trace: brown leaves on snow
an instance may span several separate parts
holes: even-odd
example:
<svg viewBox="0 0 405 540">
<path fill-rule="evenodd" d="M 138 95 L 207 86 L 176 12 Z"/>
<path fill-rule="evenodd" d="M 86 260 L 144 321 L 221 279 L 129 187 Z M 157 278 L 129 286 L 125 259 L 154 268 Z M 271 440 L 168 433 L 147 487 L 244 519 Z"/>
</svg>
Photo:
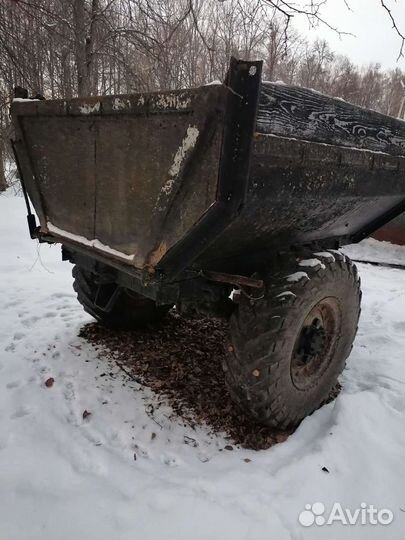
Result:
<svg viewBox="0 0 405 540">
<path fill-rule="evenodd" d="M 80 336 L 97 346 L 101 357 L 112 359 L 129 375 L 138 382 L 152 389 L 157 397 L 156 402 L 147 406 L 147 413 L 153 416 L 154 410 L 167 402 L 171 405 L 174 415 L 178 415 L 192 427 L 198 424 L 206 424 L 212 433 L 225 433 L 230 442 L 251 449 L 265 449 L 286 439 L 291 432 L 270 429 L 257 424 L 239 410 L 233 403 L 225 385 L 221 363 L 225 354 L 224 346 L 228 330 L 226 321 L 209 319 L 197 320 L 186 320 L 174 312 L 157 327 L 141 331 L 123 332 L 112 331 L 95 324 L 86 325 L 81 331 Z M 231 445 L 227 445 L 226 450 L 231 449 Z"/>
</svg>

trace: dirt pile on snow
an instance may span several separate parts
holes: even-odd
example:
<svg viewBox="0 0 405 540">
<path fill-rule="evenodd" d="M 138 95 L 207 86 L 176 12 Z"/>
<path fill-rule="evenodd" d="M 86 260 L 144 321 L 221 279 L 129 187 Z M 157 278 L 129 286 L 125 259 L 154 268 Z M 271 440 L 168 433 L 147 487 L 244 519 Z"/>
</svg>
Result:
<svg viewBox="0 0 405 540">
<path fill-rule="evenodd" d="M 173 410 L 173 414 L 179 416 L 190 425 L 204 423 L 215 433 L 223 431 L 232 443 L 253 449 L 265 449 L 285 440 L 291 432 L 279 431 L 258 425 L 236 408 L 226 389 L 221 363 L 225 354 L 224 347 L 227 331 L 226 321 L 205 319 L 201 320 L 187 320 L 172 312 L 160 326 L 142 331 L 123 332 L 111 331 L 97 324 L 85 325 L 79 335 L 100 348 L 100 355 L 114 360 L 131 378 L 153 390 L 161 399 L 156 401 L 156 406 L 149 406 L 149 414 L 153 415 L 154 410 L 164 402 L 169 403 Z M 337 391 L 330 398 L 336 397 Z"/>
</svg>

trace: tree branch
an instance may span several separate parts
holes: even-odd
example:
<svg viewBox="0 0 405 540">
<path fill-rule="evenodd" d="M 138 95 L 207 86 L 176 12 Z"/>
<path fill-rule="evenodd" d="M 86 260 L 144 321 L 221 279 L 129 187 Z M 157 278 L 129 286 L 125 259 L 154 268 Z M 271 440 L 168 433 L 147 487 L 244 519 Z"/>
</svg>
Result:
<svg viewBox="0 0 405 540">
<path fill-rule="evenodd" d="M 392 27 L 395 31 L 399 37 L 401 42 L 399 52 L 397 59 L 397 61 L 402 57 L 404 57 L 405 35 L 401 32 L 396 23 L 395 17 L 394 17 L 390 8 L 386 5 L 385 0 L 380 0 L 382 6 L 386 11 L 392 23 Z"/>
</svg>

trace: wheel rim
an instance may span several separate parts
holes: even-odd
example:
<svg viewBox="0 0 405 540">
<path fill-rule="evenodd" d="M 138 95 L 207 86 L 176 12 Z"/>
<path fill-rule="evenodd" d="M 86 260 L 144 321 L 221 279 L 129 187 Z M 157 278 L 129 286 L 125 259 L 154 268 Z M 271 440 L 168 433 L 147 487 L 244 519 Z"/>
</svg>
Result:
<svg viewBox="0 0 405 540">
<path fill-rule="evenodd" d="M 294 385 L 301 390 L 306 390 L 316 385 L 320 378 L 330 365 L 333 359 L 336 346 L 340 336 L 341 326 L 341 313 L 337 299 L 332 297 L 328 297 L 317 303 L 311 310 L 306 317 L 303 323 L 296 341 L 291 359 L 291 378 Z"/>
</svg>

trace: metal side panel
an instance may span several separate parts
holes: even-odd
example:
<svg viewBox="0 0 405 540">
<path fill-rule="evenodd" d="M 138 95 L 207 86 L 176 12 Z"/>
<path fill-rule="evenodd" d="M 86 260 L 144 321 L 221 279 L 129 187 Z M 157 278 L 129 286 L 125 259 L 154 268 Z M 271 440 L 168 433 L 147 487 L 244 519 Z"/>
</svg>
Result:
<svg viewBox="0 0 405 540">
<path fill-rule="evenodd" d="M 139 268 L 154 268 L 167 251 L 183 237 L 215 201 L 216 197 L 223 126 L 223 109 L 218 92 L 209 91 L 196 96 L 193 110 L 184 115 L 157 114 L 150 116 L 106 116 L 98 119 L 96 126 L 97 131 L 96 142 L 96 236 L 100 241 L 128 254 L 134 254 L 134 265 Z"/>
<path fill-rule="evenodd" d="M 405 125 L 404 121 L 354 105 L 337 98 L 332 98 L 310 89 L 263 81 L 258 110 L 257 121 L 257 132 L 340 146 L 352 147 L 386 153 L 397 156 L 405 156 Z"/>
<path fill-rule="evenodd" d="M 99 251 L 139 268 L 153 270 L 160 260 L 202 217 L 216 201 L 225 112 L 229 91 L 224 85 L 213 85 L 192 90 L 45 102 L 14 102 L 12 108 L 13 123 L 15 128 L 14 145 L 25 185 L 40 219 L 41 234 L 59 241 L 68 240 L 85 246 L 90 251 Z"/>
<path fill-rule="evenodd" d="M 219 171 L 218 191 L 215 203 L 208 210 L 195 226 L 189 229 L 186 236 L 167 253 L 158 266 L 159 270 L 174 277 L 193 264 L 226 230 L 238 217 L 243 210 L 247 196 L 253 139 L 256 121 L 257 106 L 260 93 L 262 62 L 242 61 L 232 58 L 225 85 L 230 89 L 227 100 L 224 129 Z"/>
<path fill-rule="evenodd" d="M 57 116 L 44 117 L 38 116 L 21 117 L 20 122 L 26 151 L 33 170 L 33 179 L 26 182 L 29 193 L 37 189 L 44 204 L 44 216 L 41 222 L 41 228 L 46 232 L 51 225 L 56 227 L 84 237 L 90 239 L 94 238 L 95 228 L 95 134 L 94 123 L 89 121 L 85 118 L 77 118 L 73 124 L 69 117 Z M 32 181 L 37 185 L 32 187 Z M 37 208 L 34 199 L 33 204 Z"/>
<path fill-rule="evenodd" d="M 319 243 L 332 247 L 340 244 L 359 241 L 403 211 L 405 203 L 405 158 L 376 152 L 303 141 L 270 135 L 256 134 L 254 140 L 248 192 L 243 210 L 240 215 L 202 255 L 198 262 L 201 267 L 241 274 L 251 261 L 283 246 Z"/>
</svg>

